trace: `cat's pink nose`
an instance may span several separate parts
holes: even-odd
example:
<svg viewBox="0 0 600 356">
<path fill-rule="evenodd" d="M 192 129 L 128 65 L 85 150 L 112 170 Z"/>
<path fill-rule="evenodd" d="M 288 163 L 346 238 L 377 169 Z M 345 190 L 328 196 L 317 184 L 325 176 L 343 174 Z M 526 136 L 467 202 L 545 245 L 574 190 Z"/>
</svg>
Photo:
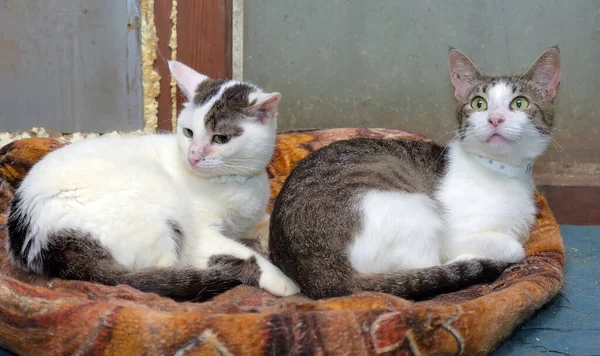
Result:
<svg viewBox="0 0 600 356">
<path fill-rule="evenodd" d="M 188 153 L 188 159 L 189 163 L 193 166 L 197 166 L 195 165 L 202 160 L 204 156 L 201 151 L 197 148 L 191 148 L 189 152 Z"/>
<path fill-rule="evenodd" d="M 503 122 L 504 122 L 504 118 L 500 115 L 490 115 L 488 119 L 488 121 L 493 127 L 497 127 L 498 126 Z"/>
<path fill-rule="evenodd" d="M 191 166 L 195 167 L 196 165 L 200 160 L 200 158 L 192 157 L 188 157 L 188 160 Z"/>
</svg>

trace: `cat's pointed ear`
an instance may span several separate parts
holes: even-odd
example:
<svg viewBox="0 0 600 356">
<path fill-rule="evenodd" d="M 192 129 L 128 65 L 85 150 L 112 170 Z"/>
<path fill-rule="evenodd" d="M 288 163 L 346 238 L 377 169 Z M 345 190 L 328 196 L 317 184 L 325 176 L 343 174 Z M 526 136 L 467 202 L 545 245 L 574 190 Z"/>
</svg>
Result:
<svg viewBox="0 0 600 356">
<path fill-rule="evenodd" d="M 185 65 L 177 61 L 168 61 L 168 63 L 171 74 L 175 79 L 178 85 L 188 100 L 191 100 L 194 96 L 195 91 L 199 84 L 205 81 L 210 79 L 209 77 L 204 75 Z"/>
<path fill-rule="evenodd" d="M 561 67 L 560 52 L 557 47 L 553 47 L 543 52 L 535 62 L 526 72 L 523 76 L 525 78 L 531 80 L 541 87 L 545 89 L 545 99 L 551 102 L 557 93 L 561 75 Z"/>
<path fill-rule="evenodd" d="M 251 106 L 245 109 L 249 116 L 256 117 L 259 122 L 264 123 L 274 118 L 279 104 L 281 99 L 281 94 L 277 92 L 271 93 L 261 93 L 256 96 L 255 101 Z"/>
<path fill-rule="evenodd" d="M 467 100 L 466 96 L 474 83 L 477 79 L 483 76 L 481 72 L 473 62 L 463 53 L 457 49 L 451 48 L 448 55 L 449 71 L 454 89 L 454 94 L 457 100 L 462 101 Z"/>
</svg>

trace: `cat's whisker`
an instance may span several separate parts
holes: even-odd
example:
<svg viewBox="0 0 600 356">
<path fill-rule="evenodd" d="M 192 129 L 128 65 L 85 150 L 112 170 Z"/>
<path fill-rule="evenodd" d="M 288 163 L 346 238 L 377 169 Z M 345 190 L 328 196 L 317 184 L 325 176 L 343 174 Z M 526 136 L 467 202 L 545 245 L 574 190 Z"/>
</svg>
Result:
<svg viewBox="0 0 600 356">
<path fill-rule="evenodd" d="M 551 163 L 552 162 L 555 162 L 555 160 L 550 151 L 551 150 L 547 150 L 547 153 L 550 158 Z M 561 165 L 562 163 L 562 156 L 561 158 Z M 560 155 L 559 156 L 560 158 Z"/>
<path fill-rule="evenodd" d="M 460 125 L 456 125 L 456 126 L 452 128 L 447 132 L 442 135 L 435 140 L 433 141 L 437 142 L 442 138 L 448 135 L 452 134 L 456 134 L 458 129 L 460 128 Z"/>
<path fill-rule="evenodd" d="M 563 152 L 567 157 L 567 159 L 570 159 L 570 157 L 568 153 L 562 148 L 562 146 L 552 138 L 549 140 L 553 147 L 559 155 L 560 159 L 560 163 L 561 165 L 564 164 L 563 156 Z M 548 150 L 548 154 L 550 155 L 550 150 Z"/>
<path fill-rule="evenodd" d="M 228 158 L 223 162 L 236 163 L 248 163 L 252 162 L 257 163 L 262 166 L 265 164 L 264 160 L 248 158 L 241 159 L 232 158 Z"/>
<path fill-rule="evenodd" d="M 436 167 L 439 163 L 439 161 L 442 156 L 443 158 L 445 154 L 451 144 L 459 140 L 458 136 L 458 132 L 455 133 L 457 133 L 456 137 L 450 140 L 447 145 L 445 145 L 442 151 L 438 156 L 436 160 Z"/>
<path fill-rule="evenodd" d="M 551 136 L 550 137 L 550 141 L 552 144 L 557 146 L 562 152 L 568 156 L 569 156 L 568 152 Z"/>
<path fill-rule="evenodd" d="M 566 131 L 566 129 L 555 127 L 548 127 L 550 128 L 546 128 L 550 131 L 557 131 L 555 132 L 562 131 Z"/>
</svg>

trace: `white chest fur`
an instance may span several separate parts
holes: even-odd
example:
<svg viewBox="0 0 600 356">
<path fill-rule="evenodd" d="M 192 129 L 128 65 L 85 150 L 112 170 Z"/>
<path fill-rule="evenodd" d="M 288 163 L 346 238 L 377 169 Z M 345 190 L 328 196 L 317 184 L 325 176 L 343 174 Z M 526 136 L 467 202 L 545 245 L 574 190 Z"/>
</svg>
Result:
<svg viewBox="0 0 600 356">
<path fill-rule="evenodd" d="M 212 215 L 212 226 L 228 237 L 238 239 L 248 238 L 247 233 L 253 229 L 266 210 L 269 197 L 269 188 L 267 174 L 265 173 L 249 177 L 242 184 L 237 180 L 215 182 L 208 180 L 198 181 L 197 177 L 192 177 L 190 184 L 196 192 L 192 203 L 196 212 Z"/>
<path fill-rule="evenodd" d="M 449 148 L 449 167 L 436 195 L 437 199 L 441 202 L 444 208 L 444 219 L 447 225 L 446 233 L 443 238 L 442 261 L 447 261 L 465 253 L 465 247 L 479 242 L 490 246 L 481 249 L 488 251 L 483 255 L 492 258 L 496 249 L 503 249 L 500 240 L 507 239 L 523 243 L 529 238 L 529 232 L 535 220 L 536 210 L 533 193 L 534 185 L 531 177 L 507 177 L 485 167 L 470 156 L 457 144 L 451 144 Z"/>
</svg>

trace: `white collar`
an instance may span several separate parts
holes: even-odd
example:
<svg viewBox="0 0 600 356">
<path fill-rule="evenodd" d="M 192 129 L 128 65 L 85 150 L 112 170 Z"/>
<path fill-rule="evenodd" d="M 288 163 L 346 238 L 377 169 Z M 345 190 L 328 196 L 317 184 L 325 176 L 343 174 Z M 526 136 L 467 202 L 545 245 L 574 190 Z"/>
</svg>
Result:
<svg viewBox="0 0 600 356">
<path fill-rule="evenodd" d="M 209 178 L 209 182 L 215 184 L 221 184 L 232 183 L 245 184 L 249 177 L 247 176 L 227 175 L 229 176 L 220 176 Z"/>
<path fill-rule="evenodd" d="M 470 156 L 477 162 L 483 166 L 493 171 L 511 178 L 521 178 L 523 179 L 531 176 L 533 169 L 533 160 L 524 161 L 521 165 L 514 165 L 510 164 L 500 161 L 494 160 L 484 156 L 470 153 Z"/>
</svg>

